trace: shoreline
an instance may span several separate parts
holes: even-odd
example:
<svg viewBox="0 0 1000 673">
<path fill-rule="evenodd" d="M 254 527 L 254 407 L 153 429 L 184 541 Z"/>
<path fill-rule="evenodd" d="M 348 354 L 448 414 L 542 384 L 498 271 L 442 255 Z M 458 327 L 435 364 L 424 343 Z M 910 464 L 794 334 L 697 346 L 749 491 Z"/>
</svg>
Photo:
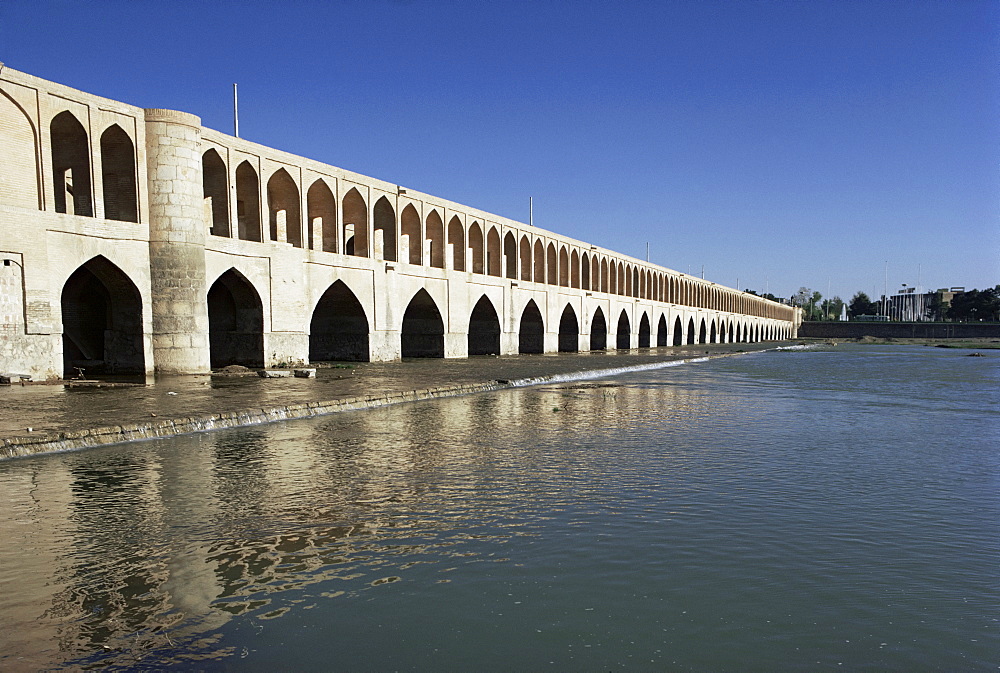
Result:
<svg viewBox="0 0 1000 673">
<path fill-rule="evenodd" d="M 0 431 L 0 461 L 224 429 L 243 427 L 419 401 L 574 380 L 594 379 L 632 371 L 641 371 L 710 360 L 716 358 L 772 350 L 798 342 L 785 341 L 762 344 L 709 344 L 653 349 L 644 353 L 629 352 L 600 354 L 568 354 L 463 360 L 384 363 L 357 363 L 361 372 L 384 369 L 422 369 L 426 363 L 445 363 L 442 368 L 472 370 L 479 373 L 478 381 L 451 381 L 439 386 L 382 388 L 378 393 L 356 394 L 358 387 L 365 387 L 365 377 L 348 376 L 347 394 L 326 399 L 307 399 L 278 390 L 272 404 L 252 404 L 262 401 L 257 394 L 241 406 L 239 398 L 246 398 L 248 390 L 259 392 L 261 382 L 293 380 L 250 377 L 189 377 L 160 380 L 146 387 L 145 393 L 172 395 L 176 398 L 204 391 L 206 378 L 218 386 L 223 398 L 232 398 L 235 408 L 200 414 L 146 414 L 149 420 L 136 420 L 137 410 L 127 410 L 137 388 L 102 388 L 73 390 L 68 386 L 46 386 L 53 396 L 71 397 L 82 395 L 77 413 L 87 412 L 88 394 L 113 398 L 106 408 L 77 416 L 76 427 L 57 430 L 12 433 Z M 323 375 L 318 379 L 297 380 L 326 383 L 343 381 L 346 367 L 320 368 Z M 108 411 L 116 416 L 132 411 L 130 422 L 103 424 L 98 421 Z M 411 372 L 404 380 L 419 381 L 421 377 Z M 26 425 L 32 422 L 29 414 L 19 417 Z M 375 376 L 371 387 L 376 387 L 384 377 Z M 490 376 L 508 370 L 511 377 Z"/>
</svg>

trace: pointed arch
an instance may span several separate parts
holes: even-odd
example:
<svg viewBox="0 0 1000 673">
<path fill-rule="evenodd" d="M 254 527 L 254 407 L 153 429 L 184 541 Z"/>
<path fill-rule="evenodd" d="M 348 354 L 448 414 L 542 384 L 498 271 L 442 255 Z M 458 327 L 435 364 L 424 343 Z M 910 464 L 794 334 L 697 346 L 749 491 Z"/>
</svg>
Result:
<svg viewBox="0 0 1000 673">
<path fill-rule="evenodd" d="M 574 248 L 571 255 L 570 267 L 571 271 L 570 286 L 579 289 L 581 288 L 581 269 L 580 256 L 577 250 Z"/>
<path fill-rule="evenodd" d="M 657 341 L 656 343 L 657 347 L 664 347 L 668 345 L 668 330 L 665 316 L 661 314 L 658 324 L 657 333 Z"/>
<path fill-rule="evenodd" d="M 324 361 L 370 361 L 369 340 L 369 323 L 365 312 L 357 297 L 342 280 L 337 280 L 325 291 L 314 308 L 310 324 L 309 339 L 309 358 L 311 362 Z"/>
<path fill-rule="evenodd" d="M 368 242 L 368 210 L 366 201 L 357 188 L 353 187 L 342 198 L 342 230 L 341 237 L 344 247 L 343 254 L 355 256 L 369 257 Z"/>
<path fill-rule="evenodd" d="M 714 319 L 710 321 L 710 330 L 709 337 L 707 343 L 717 343 L 717 332 L 715 320 Z"/>
<path fill-rule="evenodd" d="M 623 309 L 619 316 L 616 335 L 616 349 L 631 349 L 631 333 L 630 322 L 626 311 Z"/>
<path fill-rule="evenodd" d="M 592 320 L 590 334 L 590 351 L 602 351 L 607 349 L 607 340 L 608 334 L 607 323 L 602 310 L 599 306 L 595 311 Z"/>
<path fill-rule="evenodd" d="M 465 271 L 466 264 L 465 239 L 464 227 L 459 217 L 456 215 L 449 220 L 447 235 L 448 244 L 452 246 L 452 268 L 457 271 Z"/>
<path fill-rule="evenodd" d="M 471 314 L 468 335 L 468 356 L 485 355 L 500 355 L 500 339 L 501 329 L 498 315 L 490 299 L 484 294 L 478 301 Z"/>
<path fill-rule="evenodd" d="M 501 242 L 497 227 L 490 226 L 486 238 L 486 266 L 488 275 L 501 278 L 502 272 Z M 511 244 L 510 259 L 515 261 L 515 266 L 509 277 L 513 277 L 516 273 L 516 259 L 514 255 L 513 236 L 510 236 Z"/>
<path fill-rule="evenodd" d="M 263 332 L 263 309 L 260 296 L 250 281 L 234 268 L 230 268 L 213 283 L 207 295 L 209 326 L 210 358 L 212 368 L 219 368 L 234 364 L 252 367 L 264 367 Z"/>
<path fill-rule="evenodd" d="M 519 324 L 519 347 L 518 352 L 523 354 L 544 352 L 544 325 L 541 313 L 533 300 L 529 300 L 522 313 Z"/>
<path fill-rule="evenodd" d="M 420 289 L 413 297 L 406 308 L 403 318 L 401 334 L 401 357 L 417 357 L 444 358 L 444 323 L 437 305 L 425 289 Z"/>
<path fill-rule="evenodd" d="M 311 248 L 318 251 L 337 252 L 336 202 L 332 192 L 324 179 L 320 178 L 313 182 L 307 192 L 307 202 L 308 236 Z"/>
<path fill-rule="evenodd" d="M 546 283 L 554 286 L 558 284 L 558 270 L 557 253 L 554 245 L 551 241 L 546 248 L 546 262 L 547 274 L 545 280 Z"/>
<path fill-rule="evenodd" d="M 294 180 L 285 169 L 281 167 L 269 179 L 267 185 L 267 193 L 269 216 L 270 240 L 290 243 L 294 247 L 303 247 L 301 225 L 300 202 L 299 192 Z"/>
<path fill-rule="evenodd" d="M 578 352 L 579 348 L 579 325 L 575 311 L 571 305 L 567 304 L 560 318 L 559 331 L 558 348 L 559 352 Z"/>
<path fill-rule="evenodd" d="M 211 219 L 211 226 L 210 233 L 217 236 L 230 237 L 228 172 L 225 162 L 215 148 L 209 148 L 202 156 L 202 168 L 203 198 L 208 202 Z"/>
<path fill-rule="evenodd" d="M 0 204 L 17 207 L 33 209 L 41 209 L 38 167 L 38 140 L 35 126 L 22 107 L 4 92 L 0 90 L 0 147 L 4 147 L 4 170 L 0 172 Z"/>
<path fill-rule="evenodd" d="M 237 167 L 236 174 L 237 208 L 237 231 L 239 239 L 261 242 L 262 236 L 260 206 L 260 190 L 257 172 L 248 161 L 244 161 Z"/>
<path fill-rule="evenodd" d="M 504 237 L 504 247 L 505 271 L 507 279 L 517 279 L 517 268 L 518 260 L 517 245 L 513 233 L 509 230 Z"/>
<path fill-rule="evenodd" d="M 428 257 L 430 266 L 443 269 L 445 266 L 445 247 L 444 226 L 442 218 L 436 209 L 432 209 L 428 214 L 426 218 L 425 229 L 425 236 L 430 249 Z"/>
<path fill-rule="evenodd" d="M 592 273 L 590 253 L 584 252 L 581 257 L 581 289 L 586 290 L 592 290 L 591 283 Z"/>
<path fill-rule="evenodd" d="M 545 255 L 544 246 L 541 240 L 537 239 L 534 245 L 534 254 L 533 277 L 534 282 L 539 283 L 543 283 L 546 281 L 545 272 Z"/>
<path fill-rule="evenodd" d="M 145 370 L 142 322 L 142 299 L 138 288 L 122 270 L 100 254 L 77 268 L 67 279 L 62 288 L 60 303 L 63 331 L 62 337 L 63 347 L 64 371 L 67 377 L 75 375 L 77 366 L 83 368 L 88 375 L 126 373 L 142 374 Z"/>
<path fill-rule="evenodd" d="M 693 317 L 689 318 L 687 332 L 687 345 L 696 344 L 696 338 L 695 325 Z"/>
<path fill-rule="evenodd" d="M 100 140 L 101 154 L 102 179 L 105 219 L 138 223 L 138 204 L 135 147 L 129 135 L 117 124 L 113 124 L 104 131 Z"/>
<path fill-rule="evenodd" d="M 468 249 L 472 267 L 468 270 L 473 273 L 482 274 L 486 274 L 486 265 L 484 256 L 485 248 L 485 241 L 482 229 L 478 221 L 474 221 L 469 228 L 468 237 Z"/>
<path fill-rule="evenodd" d="M 600 290 L 605 293 L 609 293 L 613 278 L 609 278 L 609 265 L 606 257 L 601 257 L 600 280 Z"/>
<path fill-rule="evenodd" d="M 53 118 L 50 125 L 51 159 L 56 212 L 92 217 L 94 213 L 92 199 L 90 153 L 88 136 L 83 126 L 71 112 L 63 111 Z"/>
<path fill-rule="evenodd" d="M 683 345 L 684 341 L 683 326 L 680 317 L 676 316 L 674 323 L 674 328 L 672 344 L 675 346 Z"/>
<path fill-rule="evenodd" d="M 706 322 L 703 317 L 700 321 L 698 336 L 698 343 L 703 344 L 707 343 L 707 337 Z"/>
<path fill-rule="evenodd" d="M 647 314 L 644 311 L 640 321 L 638 337 L 638 348 L 650 348 L 650 343 L 651 331 L 650 322 Z"/>
<path fill-rule="evenodd" d="M 388 261 L 397 261 L 397 250 L 396 217 L 394 208 L 386 196 L 382 196 L 376 201 L 373 211 L 373 252 L 375 257 L 379 258 L 379 238 L 381 238 L 381 259 Z"/>
<path fill-rule="evenodd" d="M 519 244 L 519 259 L 521 267 L 521 280 L 532 281 L 532 257 L 530 241 L 526 235 L 522 235 Z"/>
<path fill-rule="evenodd" d="M 618 280 L 617 263 L 613 260 L 611 260 L 609 266 L 609 293 L 616 294 L 618 290 Z"/>
<path fill-rule="evenodd" d="M 400 220 L 401 236 L 405 237 L 408 253 L 406 261 L 411 264 L 418 265 L 423 263 L 422 253 L 423 249 L 420 217 L 416 209 L 412 204 L 408 204 L 403 209 Z"/>
</svg>

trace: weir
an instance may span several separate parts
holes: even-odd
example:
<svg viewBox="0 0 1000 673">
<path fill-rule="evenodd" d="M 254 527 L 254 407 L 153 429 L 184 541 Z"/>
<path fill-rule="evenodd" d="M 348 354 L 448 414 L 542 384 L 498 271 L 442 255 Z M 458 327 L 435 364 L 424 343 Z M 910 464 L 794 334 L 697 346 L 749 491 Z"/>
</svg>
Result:
<svg viewBox="0 0 1000 673">
<path fill-rule="evenodd" d="M 553 232 L 206 128 L 194 114 L 162 109 L 143 109 L 80 91 L 4 67 L 0 81 L 0 372 L 25 372 L 37 379 L 57 379 L 83 369 L 90 377 L 108 374 L 200 374 L 231 364 L 261 367 L 324 360 L 392 361 L 404 357 L 464 358 L 473 355 L 571 352 L 709 343 L 757 342 L 796 337 L 801 311 Z"/>
</svg>

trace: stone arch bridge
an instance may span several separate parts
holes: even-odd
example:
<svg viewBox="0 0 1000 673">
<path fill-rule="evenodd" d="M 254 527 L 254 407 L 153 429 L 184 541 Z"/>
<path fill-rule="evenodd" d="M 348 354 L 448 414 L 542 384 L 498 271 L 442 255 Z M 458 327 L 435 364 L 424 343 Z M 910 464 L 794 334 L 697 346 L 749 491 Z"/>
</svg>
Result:
<svg viewBox="0 0 1000 673">
<path fill-rule="evenodd" d="M 54 379 L 82 367 L 90 373 L 200 373 L 229 364 L 256 366 L 323 360 L 389 360 L 412 356 L 443 357 L 656 347 L 698 343 L 762 341 L 795 337 L 800 318 L 796 309 L 502 217 L 204 128 L 197 116 L 169 110 L 136 108 L 2 67 L 0 87 L 0 370 Z"/>
</svg>

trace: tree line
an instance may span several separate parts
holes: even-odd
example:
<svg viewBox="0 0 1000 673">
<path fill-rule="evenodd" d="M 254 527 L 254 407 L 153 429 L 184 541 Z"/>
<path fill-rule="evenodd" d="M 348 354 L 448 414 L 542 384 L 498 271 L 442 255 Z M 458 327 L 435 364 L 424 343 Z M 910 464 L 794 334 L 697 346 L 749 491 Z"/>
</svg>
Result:
<svg viewBox="0 0 1000 673">
<path fill-rule="evenodd" d="M 928 294 L 922 308 L 924 314 L 917 319 L 933 321 L 976 322 L 1000 322 L 1000 285 L 982 290 L 974 289 L 955 293 L 946 300 L 946 292 L 942 290 Z M 819 292 L 801 286 L 799 291 L 789 299 L 789 304 L 803 309 L 803 319 L 809 321 L 840 320 L 845 303 L 838 295 L 825 300 Z M 864 291 L 858 291 L 846 305 L 846 312 L 849 318 L 883 315 L 885 306 L 892 303 L 883 296 L 874 302 Z M 780 301 L 771 294 L 764 297 Z"/>
</svg>

